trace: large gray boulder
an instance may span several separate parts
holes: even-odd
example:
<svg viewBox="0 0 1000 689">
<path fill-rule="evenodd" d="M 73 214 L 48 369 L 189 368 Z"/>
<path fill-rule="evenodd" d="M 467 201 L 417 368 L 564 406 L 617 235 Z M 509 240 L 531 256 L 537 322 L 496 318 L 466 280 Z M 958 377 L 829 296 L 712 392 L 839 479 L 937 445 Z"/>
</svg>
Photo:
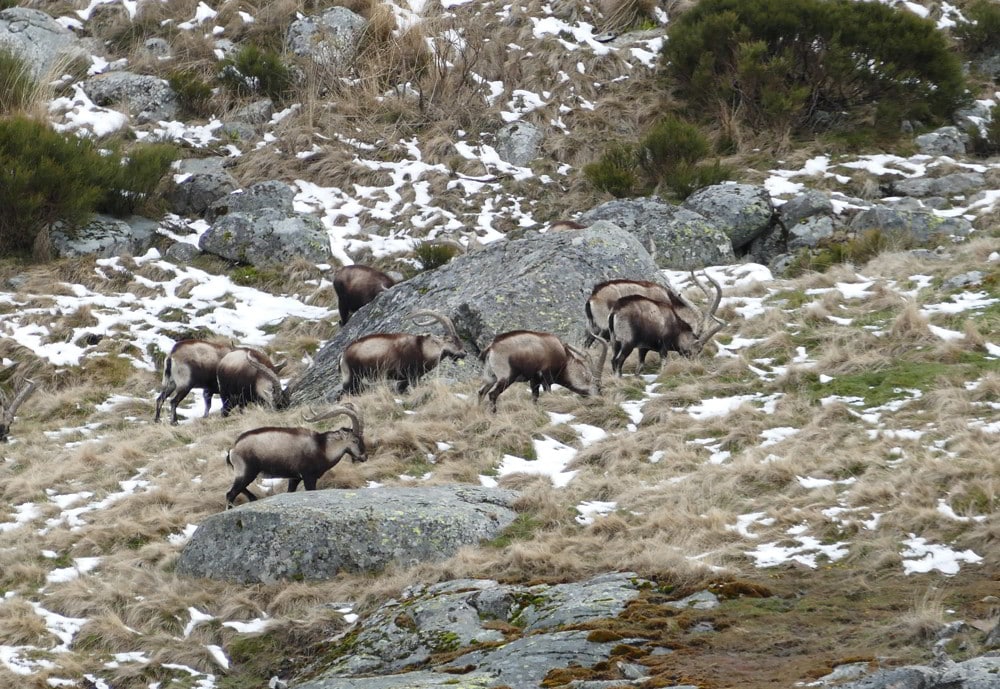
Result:
<svg viewBox="0 0 1000 689">
<path fill-rule="evenodd" d="M 349 343 L 366 334 L 392 332 L 441 332 L 439 327 L 419 329 L 406 316 L 415 309 L 433 309 L 451 318 L 470 355 L 447 371 L 457 379 L 468 379 L 479 374 L 476 356 L 499 334 L 516 329 L 536 330 L 554 333 L 573 345 L 583 342 L 585 331 L 584 305 L 596 283 L 613 278 L 662 280 L 662 276 L 648 253 L 630 233 L 608 222 L 596 222 L 587 229 L 571 232 L 555 232 L 529 236 L 520 240 L 495 242 L 478 251 L 459 256 L 436 270 L 422 273 L 380 294 L 376 299 L 352 315 L 351 319 L 316 355 L 314 363 L 300 379 L 291 382 L 292 403 L 314 403 L 334 400 L 340 378 L 338 363 L 340 354 Z"/>
<path fill-rule="evenodd" d="M 931 197 L 951 197 L 961 194 L 966 194 L 984 189 L 987 185 L 984 175 L 978 172 L 959 172 L 932 178 L 925 177 L 904 179 L 892 183 L 892 194 L 897 195 L 922 198 Z"/>
<path fill-rule="evenodd" d="M 61 257 L 75 257 L 89 255 L 104 258 L 129 255 L 134 256 L 143 254 L 152 246 L 156 231 L 156 222 L 137 217 L 125 220 L 103 215 L 96 215 L 86 224 L 71 231 L 65 230 L 57 225 L 50 234 L 51 243 L 57 255 Z"/>
<path fill-rule="evenodd" d="M 214 224 L 199 238 L 199 249 L 220 256 L 228 260 L 258 267 L 265 267 L 283 264 L 294 258 L 301 258 L 318 263 L 330 261 L 332 255 L 328 234 L 318 217 L 295 212 L 293 208 L 294 190 L 283 182 L 269 181 L 255 184 L 244 191 L 229 194 L 212 204 L 205 215 Z"/>
<path fill-rule="evenodd" d="M 680 270 L 692 270 L 711 265 L 729 264 L 735 261 L 732 245 L 726 233 L 714 222 L 695 212 L 666 202 L 655 197 L 613 200 L 585 212 L 580 219 L 584 224 L 600 220 L 609 221 L 633 234 L 653 256 L 656 263 L 660 268 Z"/>
<path fill-rule="evenodd" d="M 0 10 L 0 49 L 17 55 L 25 62 L 36 81 L 50 75 L 54 79 L 58 74 L 50 74 L 65 60 L 80 59 L 90 63 L 90 53 L 79 38 L 68 29 L 62 26 L 47 14 L 39 10 L 19 7 Z"/>
<path fill-rule="evenodd" d="M 226 197 L 238 187 L 237 180 L 224 168 L 225 160 L 218 157 L 184 159 L 175 164 L 173 183 L 165 194 L 169 210 L 183 216 L 202 215 L 216 202 Z"/>
<path fill-rule="evenodd" d="M 774 222 L 774 209 L 769 192 L 764 187 L 746 184 L 716 184 L 697 190 L 682 203 L 682 207 L 700 214 L 711 221 L 725 232 L 731 240 L 734 251 L 739 254 L 755 240 L 772 230 Z"/>
<path fill-rule="evenodd" d="M 629 641 L 606 642 L 588 641 L 588 632 L 566 630 L 570 625 L 617 617 L 648 583 L 628 572 L 604 574 L 578 583 L 528 586 L 504 585 L 492 580 L 458 580 L 405 591 L 399 600 L 390 600 L 362 622 L 348 649 L 316 679 L 297 686 L 301 689 L 396 689 L 440 686 L 443 676 L 455 683 L 455 677 L 432 665 L 434 654 L 468 648 L 468 652 L 448 662 L 448 666 L 465 668 L 459 687 L 504 687 L 536 689 L 551 669 L 572 666 L 590 666 L 607 659 L 614 645 Z M 521 638 L 510 638 L 496 629 L 496 622 L 521 629 Z M 380 677 L 361 677 L 357 675 L 386 675 L 417 668 L 421 670 Z"/>
<path fill-rule="evenodd" d="M 887 234 L 910 239 L 917 243 L 926 243 L 936 236 L 953 237 L 965 237 L 973 231 L 972 223 L 961 217 L 951 217 L 943 218 L 930 212 L 905 210 L 893 208 L 882 205 L 875 205 L 857 214 L 851 221 L 850 226 L 851 230 L 858 233 L 875 229 Z"/>
<path fill-rule="evenodd" d="M 931 132 L 917 136 L 915 142 L 921 154 L 934 156 L 960 156 L 966 154 L 966 145 L 967 135 L 955 126 L 945 126 Z"/>
<path fill-rule="evenodd" d="M 956 663 L 949 663 L 946 667 L 911 666 L 879 670 L 872 674 L 858 680 L 836 685 L 840 689 L 996 689 L 1000 684 L 1000 656 L 984 656 Z"/>
<path fill-rule="evenodd" d="M 112 72 L 93 77 L 82 82 L 81 87 L 90 99 L 98 106 L 112 107 L 129 113 L 136 123 L 158 122 L 162 120 L 174 120 L 179 112 L 179 102 L 177 96 L 166 80 L 149 75 L 143 75 L 126 72 Z"/>
<path fill-rule="evenodd" d="M 202 522 L 182 552 L 176 568 L 179 574 L 247 583 L 272 582 L 283 579 L 328 579 L 340 572 L 377 572 L 394 563 L 404 566 L 447 559 L 463 546 L 472 546 L 496 536 L 517 517 L 512 505 L 518 494 L 508 490 L 463 485 L 410 488 L 374 488 L 358 490 L 329 490 L 283 493 L 214 515 Z"/>
<path fill-rule="evenodd" d="M 368 23 L 364 18 L 344 7 L 337 6 L 327 10 L 319 16 L 307 16 L 293 21 L 289 27 L 286 40 L 288 47 L 295 55 L 309 59 L 319 65 L 341 72 L 348 71 L 357 50 L 358 43 Z"/>
</svg>

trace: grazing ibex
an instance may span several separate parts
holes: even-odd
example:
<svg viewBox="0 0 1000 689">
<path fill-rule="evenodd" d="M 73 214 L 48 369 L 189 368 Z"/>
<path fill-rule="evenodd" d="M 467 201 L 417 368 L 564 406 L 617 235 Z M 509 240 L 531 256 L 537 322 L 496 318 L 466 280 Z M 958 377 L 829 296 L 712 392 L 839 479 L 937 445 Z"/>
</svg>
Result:
<svg viewBox="0 0 1000 689">
<path fill-rule="evenodd" d="M 341 267 L 336 270 L 333 280 L 333 286 L 338 298 L 338 307 L 340 315 L 340 326 L 345 325 L 352 314 L 373 300 L 381 293 L 395 285 L 396 281 L 388 275 L 374 268 L 368 266 L 355 264 Z"/>
<path fill-rule="evenodd" d="M 466 351 L 451 319 L 443 314 L 427 310 L 420 310 L 410 313 L 409 317 L 423 327 L 431 323 L 416 321 L 423 316 L 427 316 L 441 323 L 446 332 L 445 336 L 423 334 L 393 333 L 373 334 L 359 338 L 346 347 L 341 356 L 340 365 L 343 394 L 357 394 L 365 378 L 384 378 L 397 382 L 397 391 L 402 392 L 412 383 L 438 365 L 443 358 L 460 359 L 466 357 Z"/>
<path fill-rule="evenodd" d="M 607 324 L 609 315 L 612 307 L 618 300 L 626 296 L 637 295 L 660 301 L 671 301 L 672 290 L 657 283 L 649 281 L 622 279 L 612 279 L 595 285 L 585 305 L 585 311 L 588 323 L 588 330 L 584 343 L 585 348 L 591 346 L 597 336 L 606 339 L 610 337 Z"/>
<path fill-rule="evenodd" d="M 480 356 L 484 364 L 483 377 L 484 383 L 478 393 L 480 402 L 488 395 L 491 411 L 496 412 L 497 397 L 514 382 L 527 381 L 531 388 L 533 401 L 537 403 L 540 387 L 550 390 L 552 383 L 557 384 L 583 396 L 599 395 L 601 391 L 601 375 L 607 352 L 607 342 L 599 338 L 601 352 L 595 360 L 586 352 L 565 343 L 552 333 L 518 330 L 498 335 Z"/>
<path fill-rule="evenodd" d="M 278 374 L 286 362 L 274 363 L 263 353 L 252 349 L 238 348 L 224 356 L 217 367 L 217 388 L 223 403 L 222 416 L 227 417 L 234 407 L 244 408 L 247 404 L 262 404 L 276 410 L 286 409 L 289 404 L 288 391 L 282 388 Z"/>
<path fill-rule="evenodd" d="M 364 462 L 368 460 L 363 434 L 363 423 L 360 415 L 354 407 L 345 405 L 332 408 L 323 414 L 304 418 L 306 422 L 313 423 L 344 414 L 350 418 L 353 427 L 323 432 L 316 432 L 302 427 L 263 427 L 248 431 L 240 435 L 227 455 L 226 461 L 236 472 L 235 480 L 226 495 L 227 509 L 233 506 L 238 494 L 243 493 L 251 502 L 258 499 L 248 488 L 258 475 L 288 479 L 288 492 L 294 492 L 301 481 L 307 491 L 315 490 L 318 479 L 348 454 L 354 462 Z"/>
<path fill-rule="evenodd" d="M 711 305 L 706 311 L 701 311 L 680 295 L 672 293 L 668 301 L 660 301 L 637 295 L 623 297 L 612 306 L 608 321 L 612 351 L 612 370 L 621 377 L 623 363 L 633 349 L 638 348 L 640 353 L 640 368 L 646 351 L 657 351 L 661 357 L 670 351 L 676 351 L 686 357 L 698 355 L 710 339 L 727 324 L 715 315 L 722 299 L 722 289 L 718 282 L 707 274 L 703 273 L 717 290 Z M 708 299 L 713 299 L 708 290 L 691 271 L 693 281 L 705 294 Z"/>
<path fill-rule="evenodd" d="M 154 421 L 159 422 L 163 403 L 168 396 L 175 394 L 171 400 L 171 424 L 176 425 L 178 421 L 177 407 L 194 387 L 202 389 L 205 406 L 204 416 L 208 416 L 213 395 L 218 393 L 217 368 L 224 356 L 233 351 L 234 345 L 217 343 L 196 339 L 187 339 L 176 342 L 165 361 L 162 378 L 162 388 L 157 399 Z"/>
<path fill-rule="evenodd" d="M 6 442 L 16 413 L 21 404 L 29 398 L 36 388 L 35 382 L 23 377 L 15 378 L 15 374 L 20 362 L 15 362 L 0 371 L 0 442 Z M 4 389 L 9 380 L 10 393 Z"/>
</svg>

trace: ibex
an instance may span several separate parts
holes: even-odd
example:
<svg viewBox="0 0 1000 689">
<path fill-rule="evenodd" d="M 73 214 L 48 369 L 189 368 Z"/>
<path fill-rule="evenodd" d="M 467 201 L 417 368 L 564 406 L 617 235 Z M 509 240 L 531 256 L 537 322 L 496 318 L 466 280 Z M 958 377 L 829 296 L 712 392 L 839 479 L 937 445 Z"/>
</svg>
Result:
<svg viewBox="0 0 1000 689">
<path fill-rule="evenodd" d="M 383 378 L 397 382 L 397 391 L 404 392 L 407 387 L 436 366 L 445 358 L 460 359 L 466 357 L 466 351 L 451 319 L 443 314 L 427 310 L 418 310 L 408 316 L 423 327 L 431 323 L 416 321 L 423 316 L 427 316 L 441 323 L 446 332 L 445 336 L 423 334 L 393 333 L 373 334 L 359 338 L 346 347 L 341 356 L 340 369 L 343 388 L 342 394 L 357 394 L 365 378 Z"/>
<path fill-rule="evenodd" d="M 15 362 L 0 371 L 0 442 L 7 442 L 11 426 L 18 409 L 33 393 L 36 388 L 36 383 L 29 379 L 21 377 L 15 379 L 14 375 L 20 362 Z M 3 387 L 9 380 L 11 382 L 9 394 Z"/>
<path fill-rule="evenodd" d="M 671 292 L 669 301 L 660 301 L 637 295 L 622 297 L 612 307 L 608 319 L 608 327 L 611 337 L 612 359 L 612 370 L 621 377 L 623 363 L 633 349 L 639 348 L 641 368 L 646 351 L 657 351 L 661 357 L 670 351 L 676 351 L 686 357 L 698 355 L 710 339 L 727 324 L 715 315 L 722 299 L 722 288 L 716 280 L 703 273 L 716 289 L 715 299 L 706 311 L 701 311 L 680 295 Z M 705 294 L 707 298 L 713 299 L 708 290 L 691 271 L 693 281 Z"/>
<path fill-rule="evenodd" d="M 552 333 L 518 330 L 497 335 L 481 356 L 484 366 L 483 377 L 484 383 L 478 392 L 480 403 L 488 395 L 491 411 L 496 412 L 497 397 L 514 382 L 527 381 L 531 388 L 533 402 L 537 402 L 540 386 L 549 391 L 553 382 L 583 396 L 599 395 L 601 391 L 601 375 L 607 352 L 607 342 L 598 338 L 602 346 L 598 357 L 594 360 L 586 352 L 565 343 Z"/>
<path fill-rule="evenodd" d="M 262 404 L 276 410 L 286 409 L 289 404 L 288 391 L 282 388 L 278 374 L 286 362 L 274 363 L 262 352 L 245 348 L 238 348 L 225 355 L 217 366 L 217 388 L 223 403 L 222 416 L 227 417 L 234 407 L 244 408 L 247 404 Z"/>
<path fill-rule="evenodd" d="M 353 313 L 376 298 L 381 293 L 395 285 L 396 281 L 388 275 L 374 268 L 368 266 L 355 264 L 338 268 L 334 274 L 333 286 L 338 298 L 338 307 L 340 315 L 340 326 L 345 325 Z"/>
<path fill-rule="evenodd" d="M 659 301 L 670 301 L 673 291 L 655 282 L 623 279 L 614 279 L 596 284 L 584 307 L 588 323 L 588 330 L 584 343 L 585 348 L 591 346 L 595 339 L 595 335 L 605 339 L 610 337 L 607 324 L 609 315 L 612 307 L 620 298 L 633 295 L 639 295 Z"/>
<path fill-rule="evenodd" d="M 154 421 L 159 422 L 163 403 L 168 396 L 175 394 L 171 400 L 171 424 L 176 425 L 178 421 L 177 407 L 194 387 L 202 389 L 205 406 L 204 416 L 208 416 L 213 395 L 218 393 L 217 368 L 224 356 L 233 351 L 234 345 L 210 342 L 198 339 L 187 339 L 176 342 L 165 361 L 162 378 L 162 388 L 156 400 L 156 407 Z"/>
<path fill-rule="evenodd" d="M 302 427 L 263 427 L 248 431 L 240 435 L 227 455 L 226 461 L 236 472 L 235 480 L 226 495 L 227 509 L 233 506 L 238 495 L 242 492 L 251 502 L 258 499 L 248 488 L 258 475 L 288 479 L 288 492 L 294 492 L 301 481 L 307 491 L 315 490 L 318 479 L 338 463 L 345 455 L 349 455 L 353 462 L 364 462 L 368 460 L 363 434 L 363 421 L 354 406 L 337 406 L 320 415 L 303 418 L 310 424 L 341 415 L 350 417 L 352 427 L 324 432 L 316 432 Z"/>
</svg>

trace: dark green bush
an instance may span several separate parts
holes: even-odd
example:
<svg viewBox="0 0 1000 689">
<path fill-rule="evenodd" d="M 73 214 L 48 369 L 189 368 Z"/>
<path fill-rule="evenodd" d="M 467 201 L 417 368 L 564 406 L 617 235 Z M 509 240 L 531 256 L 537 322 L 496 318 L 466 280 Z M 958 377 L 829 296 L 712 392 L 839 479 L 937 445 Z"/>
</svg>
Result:
<svg viewBox="0 0 1000 689">
<path fill-rule="evenodd" d="M 178 149 L 171 144 L 161 144 L 136 145 L 125 155 L 114 154 L 105 158 L 105 169 L 102 174 L 101 185 L 106 191 L 97 206 L 98 211 L 120 217 L 132 215 L 149 202 L 158 184 L 178 156 Z"/>
<path fill-rule="evenodd" d="M 599 160 L 593 163 L 586 164 L 583 168 L 583 173 L 588 181 L 597 189 L 609 193 L 618 198 L 630 196 L 638 181 L 635 172 L 637 165 L 636 153 L 632 147 L 624 144 L 617 144 L 607 148 Z"/>
<path fill-rule="evenodd" d="M 840 126 L 860 124 L 880 102 L 892 102 L 897 116 L 928 122 L 943 121 L 968 98 L 959 59 L 949 51 L 946 37 L 930 22 L 906 11 L 892 9 L 880 3 L 855 2 L 851 0 L 703 0 L 672 23 L 661 56 L 666 70 L 693 113 L 750 127 L 754 132 L 814 132 L 829 126 L 831 113 L 847 113 Z M 898 129 L 899 121 L 890 124 Z"/>
<path fill-rule="evenodd" d="M 210 102 L 212 95 L 212 87 L 196 72 L 192 70 L 175 70 L 168 75 L 168 81 L 172 90 L 176 93 L 179 102 L 182 108 L 188 115 L 196 117 L 207 117 L 211 112 Z"/>
<path fill-rule="evenodd" d="M 446 264 L 460 252 L 457 247 L 430 241 L 428 242 L 423 242 L 416 246 L 414 250 L 416 257 L 420 262 L 423 270 L 432 270 Z"/>
<path fill-rule="evenodd" d="M 9 114 L 24 109 L 33 100 L 37 86 L 27 65 L 17 56 L 3 49 L 0 49 L 0 115 Z"/>
<path fill-rule="evenodd" d="M 246 45 L 238 51 L 236 55 L 223 61 L 219 79 L 224 87 L 239 96 L 261 95 L 266 96 L 277 102 L 283 101 L 288 95 L 292 84 L 291 72 L 282 62 L 280 57 L 275 51 L 258 49 L 255 45 Z"/>
<path fill-rule="evenodd" d="M 638 147 L 638 158 L 639 164 L 650 178 L 657 179 L 680 165 L 696 163 L 709 153 L 709 142 L 697 127 L 674 116 L 668 116 L 659 121 L 641 140 Z"/>
<path fill-rule="evenodd" d="M 59 134 L 46 124 L 23 116 L 0 119 L 0 250 L 24 253 L 35 251 L 44 254 L 48 246 L 36 247 L 36 240 L 57 220 L 73 225 L 85 221 L 105 193 L 93 172 L 104 167 L 106 163 L 90 140 Z"/>
<path fill-rule="evenodd" d="M 994 112 L 993 117 L 989 123 L 985 126 L 985 132 L 981 131 L 978 127 L 970 127 L 967 131 L 970 141 L 971 152 L 975 155 L 981 157 L 989 157 L 1000 154 L 1000 112 Z"/>
<path fill-rule="evenodd" d="M 953 27 L 952 32 L 960 41 L 964 51 L 969 54 L 975 54 L 990 51 L 994 51 L 1000 47 L 1000 5 L 990 0 L 977 0 L 963 12 L 969 21 L 960 22 Z"/>
<path fill-rule="evenodd" d="M 161 144 L 135 146 L 125 157 L 116 149 L 101 153 L 92 140 L 56 132 L 48 124 L 23 116 L 0 119 L 0 252 L 30 253 L 43 258 L 48 249 L 47 231 L 57 220 L 70 230 L 88 220 L 95 210 L 122 216 L 133 213 L 149 200 L 155 188 L 177 154 L 173 146 Z"/>
</svg>

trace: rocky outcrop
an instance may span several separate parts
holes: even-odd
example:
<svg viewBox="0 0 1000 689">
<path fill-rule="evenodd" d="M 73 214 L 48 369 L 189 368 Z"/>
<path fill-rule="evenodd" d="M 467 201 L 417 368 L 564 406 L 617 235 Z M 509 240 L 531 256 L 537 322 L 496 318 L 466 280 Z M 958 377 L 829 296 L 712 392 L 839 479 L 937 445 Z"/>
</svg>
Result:
<svg viewBox="0 0 1000 689">
<path fill-rule="evenodd" d="M 50 236 L 52 245 L 59 257 L 73 257 L 91 255 L 101 258 L 130 255 L 134 256 L 143 254 L 153 243 L 157 228 L 157 222 L 139 217 L 132 217 L 128 221 L 104 215 L 97 215 L 86 224 L 70 232 L 57 228 L 52 231 Z"/>
<path fill-rule="evenodd" d="M 945 667 L 912 666 L 879 670 L 863 678 L 845 683 L 830 684 L 824 683 L 825 686 L 834 686 L 838 689 L 996 689 L 1000 684 L 1000 656 L 972 658 L 958 663 L 948 662 Z"/>
<path fill-rule="evenodd" d="M 587 631 L 567 629 L 573 625 L 618 616 L 648 583 L 629 573 L 610 573 L 577 583 L 529 586 L 503 585 L 491 580 L 458 580 L 406 591 L 400 599 L 389 601 L 361 623 L 350 644 L 319 678 L 297 685 L 297 689 L 393 689 L 446 686 L 536 689 L 553 668 L 588 667 L 607 660 L 616 645 L 646 642 L 641 639 L 594 640 Z M 445 663 L 434 663 L 434 654 L 462 650 L 469 650 Z M 448 669 L 462 668 L 462 674 L 448 673 Z M 379 677 L 362 677 L 358 675 L 391 675 Z"/>
<path fill-rule="evenodd" d="M 851 221 L 850 227 L 853 232 L 862 232 L 875 229 L 884 233 L 907 239 L 919 244 L 926 243 L 936 236 L 964 237 L 973 231 L 971 223 L 962 217 L 944 218 L 927 211 L 908 210 L 880 205 L 876 205 L 858 213 Z"/>
<path fill-rule="evenodd" d="M 497 535 L 517 517 L 511 505 L 518 494 L 507 490 L 463 485 L 410 488 L 374 488 L 358 490 L 329 490 L 283 493 L 211 516 L 201 524 L 183 550 L 176 567 L 179 574 L 241 582 L 271 582 L 283 579 L 327 579 L 341 572 L 377 572 L 394 563 L 405 566 L 442 560 L 454 554 L 460 547 L 474 545 Z"/>
<path fill-rule="evenodd" d="M 77 36 L 54 20 L 51 16 L 39 10 L 22 7 L 0 10 L 0 50 L 6 50 L 20 57 L 29 68 L 34 79 L 39 80 L 49 75 L 54 78 L 59 75 L 50 75 L 53 70 L 57 69 L 62 61 L 80 59 L 89 64 L 91 55 Z"/>
<path fill-rule="evenodd" d="M 960 156 L 966 154 L 966 145 L 967 135 L 955 126 L 946 126 L 932 132 L 920 135 L 914 139 L 920 153 L 933 156 Z"/>
<path fill-rule="evenodd" d="M 582 343 L 585 333 L 584 305 L 596 283 L 613 278 L 656 280 L 663 278 L 647 252 L 631 234 L 608 222 L 596 222 L 587 229 L 571 232 L 552 232 L 489 245 L 484 249 L 456 257 L 443 267 L 416 276 L 386 291 L 353 315 L 347 324 L 318 352 L 313 365 L 289 387 L 294 404 L 331 401 L 338 390 L 340 354 L 349 343 L 364 335 L 382 332 L 423 332 L 406 317 L 414 309 L 431 309 L 451 317 L 471 356 L 446 369 L 447 374 L 463 380 L 479 375 L 476 357 L 497 335 L 517 328 L 555 333 L 569 343 Z"/>
<path fill-rule="evenodd" d="M 216 202 L 224 198 L 238 187 L 238 183 L 224 167 L 225 161 L 219 157 L 184 159 L 175 164 L 173 183 L 165 194 L 170 211 L 182 215 L 202 215 Z"/>
<path fill-rule="evenodd" d="M 306 16 L 292 22 L 288 29 L 287 40 L 288 48 L 297 56 L 304 57 L 317 64 L 339 71 L 345 71 L 350 67 L 350 63 L 356 53 L 358 42 L 368 23 L 365 19 L 344 7 L 332 7 L 318 16 Z"/>
<path fill-rule="evenodd" d="M 609 221 L 633 234 L 650 253 L 659 267 L 678 270 L 698 269 L 706 266 L 733 263 L 735 259 L 731 243 L 726 233 L 713 222 L 693 211 L 666 202 L 654 197 L 645 198 L 612 200 L 588 211 L 581 216 L 581 222 L 590 223 L 600 220 Z"/>
<path fill-rule="evenodd" d="M 109 72 L 84 81 L 81 85 L 85 93 L 97 106 L 111 107 L 129 113 L 137 124 L 175 119 L 179 110 L 179 100 L 167 81 L 150 75 L 142 75 L 125 72 Z"/>
<path fill-rule="evenodd" d="M 199 239 L 199 249 L 235 262 L 263 267 L 285 263 L 294 258 L 301 258 L 319 263 L 330 261 L 331 254 L 328 232 L 317 217 L 296 213 L 293 208 L 294 190 L 283 182 L 265 181 L 223 197 L 211 205 L 206 213 L 206 218 L 214 224 Z"/>
<path fill-rule="evenodd" d="M 768 233 L 774 225 L 774 210 L 769 193 L 765 188 L 746 184 L 716 184 L 697 190 L 682 203 L 682 207 L 695 212 L 708 219 L 725 232 L 730 239 L 734 251 L 739 255 L 743 254 L 752 242 Z"/>
</svg>

